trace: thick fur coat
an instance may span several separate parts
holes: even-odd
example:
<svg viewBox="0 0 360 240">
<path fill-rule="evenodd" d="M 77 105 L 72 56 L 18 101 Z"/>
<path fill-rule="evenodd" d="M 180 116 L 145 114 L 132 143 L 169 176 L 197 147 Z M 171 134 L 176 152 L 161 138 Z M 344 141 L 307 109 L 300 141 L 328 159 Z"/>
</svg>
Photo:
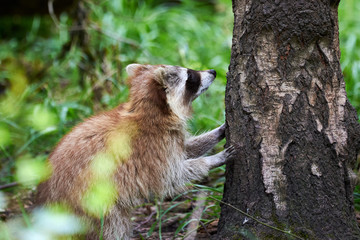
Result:
<svg viewBox="0 0 360 240">
<path fill-rule="evenodd" d="M 50 178 L 38 187 L 38 204 L 48 204 L 59 203 L 64 204 L 77 214 L 81 216 L 90 227 L 86 239 L 99 239 L 100 219 L 103 218 L 103 239 L 129 239 L 131 234 L 131 211 L 133 207 L 140 204 L 151 196 L 162 196 L 171 195 L 184 189 L 185 184 L 193 180 L 199 180 L 208 173 L 209 169 L 222 165 L 234 151 L 232 147 L 212 156 L 202 156 L 224 137 L 224 125 L 200 136 L 190 137 L 186 130 L 186 121 L 191 115 L 191 104 L 193 100 L 210 86 L 216 75 L 214 70 L 202 71 L 196 71 L 175 66 L 159 65 L 154 66 L 148 65 L 131 64 L 126 68 L 129 75 L 130 93 L 129 102 L 123 104 L 112 110 L 92 117 L 79 124 L 61 140 L 48 159 L 53 172 Z M 99 205 L 95 198 L 100 191 Z M 101 192 L 101 187 L 105 187 L 109 191 Z"/>
</svg>

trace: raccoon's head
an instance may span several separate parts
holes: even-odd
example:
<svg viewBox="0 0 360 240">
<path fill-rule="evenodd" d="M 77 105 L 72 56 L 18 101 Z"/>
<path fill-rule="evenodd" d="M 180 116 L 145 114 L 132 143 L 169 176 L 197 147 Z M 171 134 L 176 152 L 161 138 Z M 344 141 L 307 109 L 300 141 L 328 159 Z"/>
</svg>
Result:
<svg viewBox="0 0 360 240">
<path fill-rule="evenodd" d="M 135 91 L 141 91 L 144 99 L 153 100 L 153 103 L 162 108 L 163 108 L 166 113 L 166 108 L 180 118 L 185 119 L 189 117 L 191 113 L 191 103 L 201 94 L 206 91 L 216 77 L 216 71 L 214 70 L 197 71 L 177 66 L 163 65 L 149 65 L 131 64 L 126 67 L 126 70 L 131 80 L 131 95 L 136 95 Z"/>
</svg>

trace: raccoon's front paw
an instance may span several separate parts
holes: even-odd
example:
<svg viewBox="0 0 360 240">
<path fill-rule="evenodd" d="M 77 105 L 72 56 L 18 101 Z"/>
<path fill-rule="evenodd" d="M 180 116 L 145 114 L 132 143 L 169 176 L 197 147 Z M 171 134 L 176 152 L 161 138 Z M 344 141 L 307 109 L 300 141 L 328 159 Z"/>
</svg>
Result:
<svg viewBox="0 0 360 240">
<path fill-rule="evenodd" d="M 212 168 L 220 166 L 224 164 L 233 157 L 234 157 L 236 153 L 236 148 L 233 146 L 231 146 L 227 148 L 219 153 L 215 155 L 209 156 L 205 158 L 208 165 Z"/>
</svg>

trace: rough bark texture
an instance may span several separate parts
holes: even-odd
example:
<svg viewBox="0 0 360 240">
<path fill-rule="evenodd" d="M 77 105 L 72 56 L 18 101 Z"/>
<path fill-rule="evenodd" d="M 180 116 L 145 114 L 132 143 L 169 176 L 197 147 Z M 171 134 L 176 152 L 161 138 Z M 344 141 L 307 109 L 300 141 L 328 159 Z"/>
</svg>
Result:
<svg viewBox="0 0 360 240">
<path fill-rule="evenodd" d="M 279 0 L 233 0 L 234 22 L 234 33 L 226 96 L 227 142 L 240 147 L 237 158 L 227 164 L 225 189 L 223 201 L 241 209 L 267 223 L 300 236 L 305 239 L 360 239 L 360 233 L 355 218 L 351 186 L 347 168 L 355 161 L 359 146 L 359 126 L 356 113 L 347 100 L 344 82 L 339 62 L 340 54 L 339 48 L 337 10 L 338 1 Z M 260 239 L 289 239 L 288 235 L 273 230 L 247 218 L 227 205 L 223 205 L 218 232 L 218 239 L 245 239 L 255 236 Z"/>
</svg>

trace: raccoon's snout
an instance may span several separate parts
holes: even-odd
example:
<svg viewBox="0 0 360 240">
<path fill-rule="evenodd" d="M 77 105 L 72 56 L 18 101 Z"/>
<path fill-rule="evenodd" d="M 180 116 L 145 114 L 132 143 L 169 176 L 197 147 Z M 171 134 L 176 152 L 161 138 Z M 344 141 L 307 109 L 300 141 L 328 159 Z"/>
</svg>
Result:
<svg viewBox="0 0 360 240">
<path fill-rule="evenodd" d="M 215 79 L 216 75 L 216 71 L 214 69 L 211 69 L 207 71 L 214 76 Z"/>
</svg>

